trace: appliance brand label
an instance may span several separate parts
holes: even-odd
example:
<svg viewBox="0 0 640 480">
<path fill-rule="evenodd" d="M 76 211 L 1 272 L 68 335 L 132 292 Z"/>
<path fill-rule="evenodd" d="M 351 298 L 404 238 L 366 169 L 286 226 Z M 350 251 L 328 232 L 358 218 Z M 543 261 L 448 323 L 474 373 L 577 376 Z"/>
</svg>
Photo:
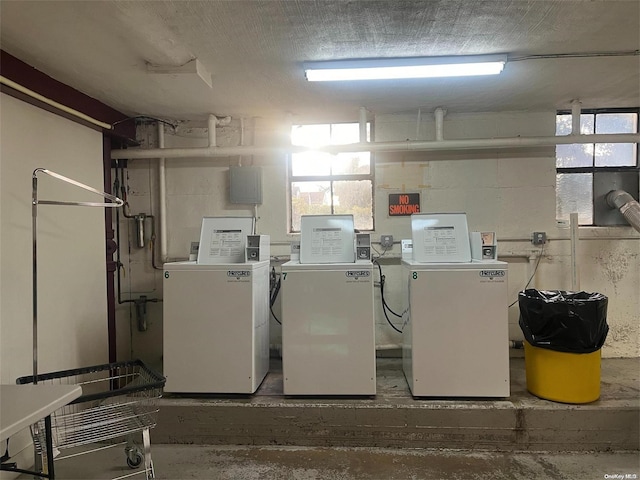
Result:
<svg viewBox="0 0 640 480">
<path fill-rule="evenodd" d="M 244 277 L 250 277 L 251 275 L 251 271 L 241 270 L 231 270 L 226 272 L 229 277 L 241 278 Z"/>
<path fill-rule="evenodd" d="M 506 273 L 504 270 L 481 270 L 478 274 L 482 277 L 488 277 L 492 278 L 497 277 L 504 277 Z"/>
<path fill-rule="evenodd" d="M 369 277 L 370 275 L 370 271 L 362 270 L 360 271 L 355 270 L 351 271 L 346 271 L 345 273 L 346 277 L 351 278 Z"/>
</svg>

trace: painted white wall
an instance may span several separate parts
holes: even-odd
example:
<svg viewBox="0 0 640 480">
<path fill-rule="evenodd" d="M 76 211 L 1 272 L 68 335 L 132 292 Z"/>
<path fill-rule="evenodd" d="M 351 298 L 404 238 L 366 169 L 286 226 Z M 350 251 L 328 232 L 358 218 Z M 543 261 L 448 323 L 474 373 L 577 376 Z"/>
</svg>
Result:
<svg viewBox="0 0 640 480">
<path fill-rule="evenodd" d="M 32 309 L 32 230 L 31 223 L 32 173 L 35 168 L 46 168 L 101 190 L 103 182 L 102 159 L 102 134 L 25 103 L 2 93 L 0 102 L 0 381 L 11 385 L 19 377 L 33 374 Z M 103 209 L 41 205 L 38 209 L 38 374 L 99 364 L 108 362 L 104 213 Z M 38 175 L 38 197 L 44 200 L 95 201 L 100 198 L 44 175 Z M 11 440 L 11 456 L 32 443 L 26 431 Z M 23 450 L 22 463 L 34 457 Z"/>
<path fill-rule="evenodd" d="M 500 258 L 509 262 L 509 291 L 511 303 L 530 278 L 540 249 L 529 241 L 532 231 L 546 231 L 550 239 L 530 287 L 542 289 L 571 289 L 569 231 L 557 227 L 555 219 L 555 149 L 547 147 L 521 150 L 379 153 L 376 158 L 375 229 L 372 240 L 377 241 L 380 234 L 392 234 L 396 241 L 410 237 L 410 217 L 388 217 L 388 193 L 420 192 L 423 212 L 463 211 L 467 213 L 470 230 L 497 231 Z M 611 357 L 634 357 L 640 355 L 638 320 L 640 316 L 640 236 L 630 227 L 592 228 L 580 228 L 581 241 L 579 246 L 582 289 L 609 295 L 609 323 L 611 330 L 602 355 Z M 228 166 L 237 164 L 239 158 L 212 158 L 208 159 L 167 159 L 168 253 L 171 261 L 188 257 L 190 241 L 198 241 L 201 218 L 206 215 L 251 215 L 253 208 L 228 204 Z M 517 136 L 550 136 L 555 134 L 555 112 L 509 112 L 500 113 L 448 115 L 445 120 L 445 139 Z M 261 165 L 263 169 L 263 203 L 258 210 L 258 231 L 271 235 L 273 255 L 288 255 L 287 244 L 294 236 L 287 234 L 286 181 L 286 158 L 268 158 L 242 159 L 243 164 Z M 418 126 L 416 114 L 376 116 L 376 141 L 435 139 L 434 122 L 424 115 Z M 132 212 L 157 212 L 157 192 L 154 160 L 131 161 L 128 171 Z M 149 291 L 161 296 L 161 272 L 149 273 L 149 251 L 133 248 L 128 274 L 134 295 Z M 161 353 L 161 307 L 159 303 L 149 306 L 150 329 L 146 332 L 133 332 L 133 355 L 160 361 Z M 397 244 L 386 255 L 390 264 L 383 266 L 386 277 L 385 298 L 396 312 L 403 310 L 399 264 L 400 248 Z M 206 146 L 206 130 L 190 129 L 175 135 L 167 129 L 165 147 Z M 379 307 L 379 296 L 376 292 L 376 337 L 378 345 L 398 344 L 401 337 L 388 326 Z M 257 123 L 256 144 L 278 143 L 282 128 L 268 128 Z M 517 305 L 509 310 L 510 339 L 522 339 Z M 237 145 L 237 137 L 231 129 L 218 129 L 218 145 Z M 280 326 L 271 321 L 272 344 L 280 343 Z M 149 147 L 156 146 L 152 130 L 142 138 Z M 118 314 L 126 330 L 128 312 Z"/>
<path fill-rule="evenodd" d="M 102 134 L 3 94 L 1 106 L 1 251 L 1 378 L 3 383 L 14 383 L 17 377 L 32 374 L 32 275 L 31 180 L 33 170 L 41 166 L 101 190 L 103 182 L 102 161 Z M 43 205 L 38 207 L 38 356 L 40 373 L 90 365 L 108 361 L 106 306 L 106 287 L 104 210 L 95 208 L 49 206 Z M 39 175 L 38 194 L 41 199 L 62 200 L 97 201 L 99 197 L 44 175 Z"/>
</svg>

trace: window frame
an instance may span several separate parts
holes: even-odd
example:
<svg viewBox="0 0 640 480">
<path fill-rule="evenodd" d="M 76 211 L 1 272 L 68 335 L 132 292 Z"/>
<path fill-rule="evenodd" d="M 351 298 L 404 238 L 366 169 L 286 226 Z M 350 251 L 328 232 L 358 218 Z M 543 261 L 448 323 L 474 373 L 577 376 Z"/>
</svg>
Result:
<svg viewBox="0 0 640 480">
<path fill-rule="evenodd" d="M 334 182 L 341 181 L 371 181 L 371 201 L 372 229 L 360 230 L 361 232 L 371 232 L 375 231 L 375 152 L 369 152 L 369 174 L 340 174 L 318 175 L 293 175 L 293 153 L 287 154 L 287 212 L 288 234 L 299 234 L 301 231 L 293 229 L 293 208 L 292 204 L 293 196 L 293 191 L 292 186 L 294 182 L 328 182 L 330 185 L 330 213 L 334 215 L 334 197 L 333 188 Z M 347 124 L 354 125 L 358 122 L 333 122 L 331 123 L 319 123 L 299 124 L 303 126 L 312 125 L 342 125 Z M 370 141 L 374 142 L 374 135 L 373 122 L 368 121 Z M 361 151 L 366 152 L 366 147 Z"/>
<path fill-rule="evenodd" d="M 595 141 L 592 145 L 594 146 L 591 166 L 571 167 L 557 167 L 558 156 L 556 152 L 556 177 L 560 174 L 590 174 L 593 180 L 597 172 L 640 172 L 640 143 L 636 143 L 635 161 L 635 165 L 619 166 L 595 166 L 596 152 L 595 145 L 599 144 Z M 636 114 L 636 132 L 631 133 L 640 133 L 640 108 L 596 108 L 594 109 L 585 109 L 581 110 L 580 115 L 593 115 L 594 125 L 594 133 L 597 128 L 597 119 L 599 114 L 618 114 L 629 113 Z M 594 191 L 593 193 L 594 183 L 592 180 L 591 202 L 592 216 L 591 223 L 580 223 L 581 226 L 592 227 L 603 226 L 594 223 L 595 204 Z M 572 115 L 572 110 L 556 110 L 556 118 L 562 115 Z M 563 220 L 556 217 L 556 221 L 563 221 Z M 558 201 L 558 197 L 556 192 L 556 205 Z M 618 225 L 605 225 L 609 227 Z"/>
</svg>

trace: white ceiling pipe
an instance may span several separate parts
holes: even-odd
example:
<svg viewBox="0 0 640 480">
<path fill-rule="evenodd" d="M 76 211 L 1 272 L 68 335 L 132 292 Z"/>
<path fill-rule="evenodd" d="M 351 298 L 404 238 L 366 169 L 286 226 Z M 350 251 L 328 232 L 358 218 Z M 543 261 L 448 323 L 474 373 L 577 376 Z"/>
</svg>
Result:
<svg viewBox="0 0 640 480">
<path fill-rule="evenodd" d="M 25 87 L 7 78 L 0 75 L 0 83 L 5 85 L 30 97 L 40 101 L 61 111 L 107 130 L 112 130 L 114 126 L 100 121 L 81 112 L 41 95 L 36 92 Z"/>
<path fill-rule="evenodd" d="M 444 141 L 444 135 L 443 131 L 444 129 L 443 125 L 446 112 L 442 107 L 437 107 L 434 113 L 435 119 L 436 137 L 436 141 Z"/>
<path fill-rule="evenodd" d="M 427 141 L 385 142 L 371 142 L 366 145 L 366 151 L 377 152 L 430 151 L 517 148 L 543 146 L 553 146 L 561 144 L 623 143 L 640 143 L 640 134 L 634 133 L 610 134 L 577 135 L 538 137 L 521 137 Z M 267 156 L 279 154 L 298 153 L 308 151 L 310 148 L 288 145 L 279 147 L 258 147 L 254 146 L 232 147 L 203 147 L 159 149 L 130 149 L 112 150 L 111 159 L 121 159 L 176 158 L 220 157 L 243 155 Z M 352 144 L 328 146 L 315 149 L 317 151 L 332 153 L 358 152 L 363 150 L 363 146 L 359 143 Z"/>
<path fill-rule="evenodd" d="M 571 135 L 580 135 L 580 123 L 581 109 L 582 103 L 576 99 L 571 101 L 572 111 L 572 128 Z"/>
</svg>

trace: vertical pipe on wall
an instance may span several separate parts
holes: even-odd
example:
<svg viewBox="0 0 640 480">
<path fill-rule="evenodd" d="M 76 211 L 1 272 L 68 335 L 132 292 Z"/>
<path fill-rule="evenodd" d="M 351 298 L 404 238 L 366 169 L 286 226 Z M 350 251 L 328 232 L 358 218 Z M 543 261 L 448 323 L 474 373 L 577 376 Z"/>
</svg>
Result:
<svg viewBox="0 0 640 480">
<path fill-rule="evenodd" d="M 578 291 L 580 287 L 577 256 L 578 252 L 578 213 L 570 213 L 570 225 L 571 233 L 570 231 L 571 247 L 571 285 L 572 291 Z"/>
<path fill-rule="evenodd" d="M 436 141 L 440 141 L 444 140 L 443 125 L 445 113 L 444 109 L 440 107 L 437 107 L 434 113 L 435 119 L 436 137 Z"/>
<path fill-rule="evenodd" d="M 359 139 L 360 143 L 367 143 L 367 111 L 365 107 L 360 107 L 359 114 Z"/>
<path fill-rule="evenodd" d="M 159 195 L 159 212 L 160 234 L 160 239 L 161 263 L 166 262 L 167 256 L 167 235 L 166 212 L 166 162 L 165 158 L 159 158 L 158 167 Z M 164 148 L 165 144 L 164 139 L 164 125 L 162 122 L 158 122 L 158 148 Z"/>
<path fill-rule="evenodd" d="M 529 285 L 528 289 L 529 288 L 536 288 L 536 281 L 535 276 L 534 274 L 536 270 L 537 256 L 534 252 L 528 257 L 529 265 L 529 271 L 526 278 L 530 278 Z"/>
<path fill-rule="evenodd" d="M 217 117 L 211 113 L 208 118 L 208 147 L 217 147 L 216 133 Z"/>
<path fill-rule="evenodd" d="M 580 135 L 580 128 L 581 102 L 576 99 L 571 101 L 572 113 L 572 128 L 571 135 Z"/>
</svg>

